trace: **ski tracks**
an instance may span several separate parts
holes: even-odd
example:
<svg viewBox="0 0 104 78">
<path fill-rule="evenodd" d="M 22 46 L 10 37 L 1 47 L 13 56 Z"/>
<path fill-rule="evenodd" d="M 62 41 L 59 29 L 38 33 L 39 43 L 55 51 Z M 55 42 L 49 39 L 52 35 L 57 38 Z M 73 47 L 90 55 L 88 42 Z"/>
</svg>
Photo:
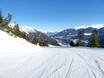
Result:
<svg viewBox="0 0 104 78">
<path fill-rule="evenodd" d="M 104 69 L 102 69 L 101 65 L 102 63 L 103 62 L 104 62 L 104 60 L 98 56 L 94 55 L 93 56 L 90 52 L 90 54 L 86 54 L 86 52 L 83 56 L 83 53 L 75 52 L 74 53 L 76 54 L 84 61 L 88 69 L 87 70 L 87 71 L 89 78 L 104 78 Z M 93 76 L 88 72 L 90 71 L 93 75 Z M 98 61 L 102 61 L 101 63 Z M 88 60 L 89 57 L 90 60 Z M 102 64 L 104 65 L 104 63 Z M 85 57 L 86 56 L 88 57 Z"/>
</svg>

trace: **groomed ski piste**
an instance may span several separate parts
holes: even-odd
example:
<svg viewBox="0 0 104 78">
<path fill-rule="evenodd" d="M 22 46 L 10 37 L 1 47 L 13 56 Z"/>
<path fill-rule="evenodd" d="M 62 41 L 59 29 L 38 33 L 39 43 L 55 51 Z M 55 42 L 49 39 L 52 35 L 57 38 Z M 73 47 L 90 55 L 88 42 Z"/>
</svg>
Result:
<svg viewBox="0 0 104 78">
<path fill-rule="evenodd" d="M 67 48 L 52 47 L 54 48 L 48 47 L 46 48 L 38 47 L 28 42 L 23 39 L 16 37 L 16 38 L 9 35 L 6 32 L 0 31 L 0 78 L 104 78 L 104 49 L 88 48 L 71 48 L 73 47 Z"/>
</svg>

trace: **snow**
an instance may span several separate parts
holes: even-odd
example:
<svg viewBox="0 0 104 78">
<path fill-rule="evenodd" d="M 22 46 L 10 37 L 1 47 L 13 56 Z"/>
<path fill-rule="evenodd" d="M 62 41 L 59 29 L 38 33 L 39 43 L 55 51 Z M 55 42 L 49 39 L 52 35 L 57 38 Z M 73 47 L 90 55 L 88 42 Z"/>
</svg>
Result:
<svg viewBox="0 0 104 78">
<path fill-rule="evenodd" d="M 20 31 L 25 32 L 28 34 L 30 32 L 36 32 L 38 31 L 33 28 L 28 26 L 20 26 Z"/>
<path fill-rule="evenodd" d="M 52 47 L 46 48 L 47 47 L 40 48 L 42 47 L 37 47 L 34 45 L 29 43 L 23 39 L 16 37 L 17 38 L 12 37 L 6 33 L 2 31 L 0 31 L 0 78 L 104 78 L 104 49 L 88 48 L 64 48 L 56 47 L 50 48 Z"/>
<path fill-rule="evenodd" d="M 59 47 L 60 46 L 56 46 L 49 44 L 48 43 L 48 47 L 53 48 Z"/>
<path fill-rule="evenodd" d="M 94 28 L 99 29 L 103 27 L 104 27 L 104 24 L 94 24 L 92 25 L 84 25 L 76 27 L 75 29 L 87 28 L 90 27 Z"/>
<path fill-rule="evenodd" d="M 93 34 L 91 33 L 84 33 L 85 36 L 91 36 Z"/>
<path fill-rule="evenodd" d="M 13 28 L 16 24 L 15 23 L 11 23 L 10 22 L 9 27 Z"/>
<path fill-rule="evenodd" d="M 18 26 L 20 27 L 20 31 L 24 32 L 28 34 L 30 32 L 37 32 L 37 30 L 29 26 L 23 25 Z M 13 28 L 16 24 L 15 23 L 11 23 L 10 22 L 9 27 Z"/>
<path fill-rule="evenodd" d="M 17 37 L 16 38 L 11 36 L 5 32 L 1 31 L 0 32 L 0 55 L 1 53 L 4 54 L 9 54 L 9 52 L 14 53 L 20 53 L 21 51 L 24 52 L 28 52 L 34 50 L 32 51 L 39 50 L 35 48 L 38 48 L 34 45 L 21 38 Z"/>
</svg>

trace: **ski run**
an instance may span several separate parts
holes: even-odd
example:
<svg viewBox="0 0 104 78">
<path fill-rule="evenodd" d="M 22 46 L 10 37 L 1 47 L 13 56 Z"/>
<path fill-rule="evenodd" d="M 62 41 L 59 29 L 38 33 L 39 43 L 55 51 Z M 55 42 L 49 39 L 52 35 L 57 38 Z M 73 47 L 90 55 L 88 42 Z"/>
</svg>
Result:
<svg viewBox="0 0 104 78">
<path fill-rule="evenodd" d="M 16 38 L 7 34 L 6 32 L 0 31 L 0 78 L 104 78 L 104 49 L 88 48 L 71 48 L 73 47 L 68 48 L 54 47 L 38 47 L 28 42 L 23 39 L 16 37 Z"/>
</svg>

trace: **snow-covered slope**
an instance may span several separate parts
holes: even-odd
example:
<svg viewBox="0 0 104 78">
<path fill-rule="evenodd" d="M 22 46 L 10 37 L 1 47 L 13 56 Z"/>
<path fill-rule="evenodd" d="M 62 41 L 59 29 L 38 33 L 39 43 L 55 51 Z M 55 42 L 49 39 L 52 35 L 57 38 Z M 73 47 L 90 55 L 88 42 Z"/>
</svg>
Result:
<svg viewBox="0 0 104 78">
<path fill-rule="evenodd" d="M 38 50 L 36 46 L 32 44 L 21 38 L 17 37 L 16 38 L 11 36 L 5 32 L 1 31 L 0 32 L 0 53 L 6 53 L 4 52 L 8 53 L 11 52 L 20 53 L 21 51 L 24 52 L 28 52 L 31 51 L 29 52 L 33 51 Z"/>
<path fill-rule="evenodd" d="M 29 43 L 24 40 L 19 38 L 15 38 L 8 35 L 7 33 L 0 31 L 0 78 L 104 78 L 104 49 L 99 49 L 81 48 L 39 48 Z"/>
</svg>

